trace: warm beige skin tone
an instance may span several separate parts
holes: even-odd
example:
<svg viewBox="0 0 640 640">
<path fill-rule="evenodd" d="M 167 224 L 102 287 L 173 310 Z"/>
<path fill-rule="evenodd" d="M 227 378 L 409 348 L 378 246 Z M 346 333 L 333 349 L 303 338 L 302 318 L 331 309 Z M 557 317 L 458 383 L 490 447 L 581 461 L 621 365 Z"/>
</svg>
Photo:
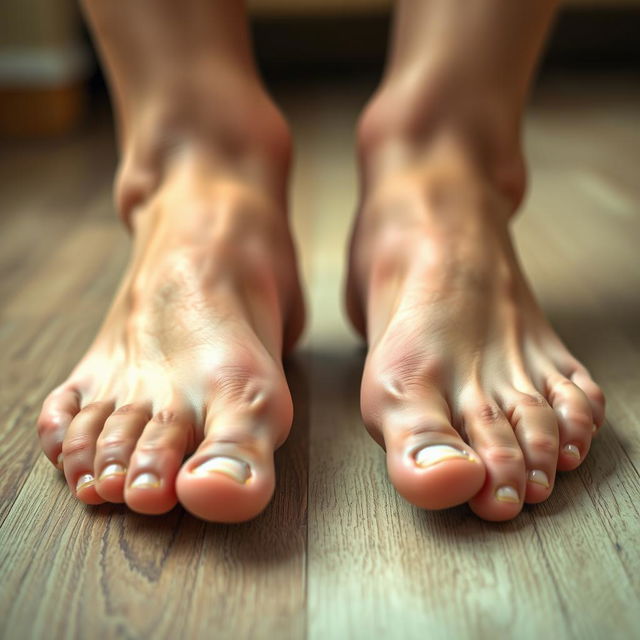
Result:
<svg viewBox="0 0 640 640">
<path fill-rule="evenodd" d="M 287 438 L 293 410 L 280 359 L 302 330 L 304 311 L 286 213 L 286 189 L 291 148 L 288 127 L 260 83 L 251 54 L 243 6 L 234 0 L 144 0 L 123 4 L 105 0 L 84 1 L 107 70 L 118 117 L 122 159 L 116 182 L 117 208 L 134 235 L 131 264 L 96 340 L 69 378 L 46 399 L 38 424 L 43 449 L 54 465 L 60 461 L 72 493 L 85 503 L 123 502 L 142 513 L 163 513 L 180 501 L 191 512 L 208 520 L 228 522 L 250 519 L 266 507 L 274 488 L 273 451 Z M 505 520 L 517 516 L 524 502 L 539 502 L 550 496 L 556 471 L 576 468 L 587 454 L 593 432 L 604 420 L 604 398 L 584 367 L 566 349 L 543 317 L 518 266 L 507 227 L 525 192 L 525 170 L 520 147 L 520 123 L 530 78 L 556 3 L 542 0 L 409 0 L 398 2 L 391 55 L 383 81 L 361 118 L 358 135 L 361 176 L 361 202 L 352 239 L 346 303 L 353 321 L 370 344 L 362 384 L 362 411 L 367 428 L 387 452 L 389 476 L 401 494 L 419 507 L 438 509 L 466 502 L 485 520 Z"/>
</svg>

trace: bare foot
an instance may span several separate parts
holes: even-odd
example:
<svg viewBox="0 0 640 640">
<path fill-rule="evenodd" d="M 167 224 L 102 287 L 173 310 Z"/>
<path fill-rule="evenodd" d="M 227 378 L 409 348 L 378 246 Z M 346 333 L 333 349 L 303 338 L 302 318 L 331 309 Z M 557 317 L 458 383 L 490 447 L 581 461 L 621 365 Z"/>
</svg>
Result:
<svg viewBox="0 0 640 640">
<path fill-rule="evenodd" d="M 363 418 L 373 437 L 386 449 L 389 476 L 401 495 L 417 506 L 436 510 L 468 502 L 476 515 L 493 522 L 516 517 L 524 502 L 536 503 L 547 499 L 552 491 L 557 470 L 575 470 L 588 453 L 593 433 L 604 421 L 604 396 L 583 365 L 571 355 L 544 317 L 518 265 L 507 226 L 524 186 L 516 180 L 497 185 L 461 137 L 445 131 L 430 137 L 428 148 L 405 150 L 390 146 L 375 158 L 366 144 L 363 153 L 364 194 L 353 234 L 347 297 L 348 310 L 356 327 L 367 337 L 369 348 L 363 376 L 361 398 Z"/>
<path fill-rule="evenodd" d="M 249 138 L 243 148 L 233 139 L 231 127 L 225 127 L 228 144 L 212 145 L 205 134 L 189 130 L 169 152 L 128 149 L 119 181 L 119 201 L 133 229 L 134 245 L 131 261 L 111 308 L 93 345 L 65 382 L 46 398 L 38 423 L 42 446 L 49 460 L 62 467 L 72 494 L 85 503 L 124 502 L 135 511 L 151 514 L 167 512 L 179 501 L 191 512 L 207 520 L 229 522 L 249 519 L 265 508 L 274 490 L 273 452 L 287 437 L 292 420 L 292 404 L 281 362 L 282 353 L 293 345 L 303 325 L 303 308 L 293 247 L 281 195 L 270 191 L 264 175 L 288 172 L 289 139 L 284 123 L 268 108 L 265 114 L 255 113 L 251 123 L 258 132 L 254 149 L 251 126 L 237 128 Z M 141 164 L 139 158 L 162 158 L 162 171 Z M 135 144 L 150 147 L 155 141 L 134 136 Z M 165 127 L 146 127 L 166 134 L 175 118 Z"/>
</svg>

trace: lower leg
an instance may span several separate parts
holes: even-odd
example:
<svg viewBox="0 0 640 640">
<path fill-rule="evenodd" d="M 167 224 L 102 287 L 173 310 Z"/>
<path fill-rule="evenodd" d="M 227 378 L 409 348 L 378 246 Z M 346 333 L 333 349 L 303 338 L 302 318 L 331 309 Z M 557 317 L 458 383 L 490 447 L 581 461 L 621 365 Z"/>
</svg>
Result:
<svg viewBox="0 0 640 640">
<path fill-rule="evenodd" d="M 103 0 L 85 0 L 84 7 L 102 55 L 116 110 L 121 156 L 116 185 L 117 209 L 134 234 L 132 260 L 96 340 L 67 380 L 47 398 L 38 423 L 44 451 L 54 463 L 61 456 L 71 491 L 84 502 L 121 501 L 146 514 L 167 511 L 179 500 L 192 512 L 207 519 L 227 521 L 250 518 L 263 508 L 273 492 L 273 451 L 287 436 L 293 411 L 281 363 L 282 351 L 292 346 L 302 326 L 302 304 L 286 213 L 286 186 L 290 156 L 290 140 L 286 123 L 262 87 L 251 55 L 243 4 L 230 0 L 212 3 L 205 0 L 142 0 L 122 6 Z M 194 454 L 181 468 L 184 456 Z"/>
<path fill-rule="evenodd" d="M 438 509 L 465 501 L 483 518 L 498 520 L 516 516 L 524 501 L 538 502 L 549 496 L 557 469 L 575 469 L 589 450 L 593 425 L 603 423 L 603 396 L 584 368 L 566 349 L 543 316 L 521 272 L 510 239 L 508 223 L 523 198 L 526 178 L 520 136 L 522 113 L 539 52 L 553 14 L 555 2 L 492 0 L 433 0 L 417 3 L 407 0 L 398 2 L 391 55 L 382 84 L 361 118 L 359 132 L 361 203 L 353 234 L 347 305 L 354 323 L 367 337 L 370 346 L 362 386 L 363 416 L 371 433 L 386 447 L 390 475 L 400 492 L 415 504 Z"/>
</svg>

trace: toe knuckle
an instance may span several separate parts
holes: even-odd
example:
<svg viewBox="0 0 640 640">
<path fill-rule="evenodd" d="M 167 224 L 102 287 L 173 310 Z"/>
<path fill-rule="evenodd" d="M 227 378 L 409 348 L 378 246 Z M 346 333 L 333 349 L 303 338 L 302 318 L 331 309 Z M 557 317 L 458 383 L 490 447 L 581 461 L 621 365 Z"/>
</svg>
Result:
<svg viewBox="0 0 640 640">
<path fill-rule="evenodd" d="M 490 402 L 483 402 L 473 408 L 470 416 L 472 420 L 476 421 L 482 425 L 491 425 L 496 423 L 502 418 L 503 414 L 496 405 Z"/>
<path fill-rule="evenodd" d="M 101 413 L 104 409 L 105 405 L 105 402 L 95 401 L 87 404 L 80 409 L 79 415 L 93 415 L 97 413 Z"/>
<path fill-rule="evenodd" d="M 545 455 L 556 456 L 558 451 L 558 441 L 552 437 L 539 434 L 535 434 L 526 439 L 526 445 L 529 449 L 534 450 Z"/>
<path fill-rule="evenodd" d="M 422 422 L 404 427 L 402 435 L 406 438 L 412 440 L 422 440 L 426 437 L 437 435 L 453 435 L 458 436 L 458 434 L 452 426 L 446 422 L 442 422 L 435 420 L 437 421 Z"/>
<path fill-rule="evenodd" d="M 498 465 L 509 464 L 524 464 L 524 457 L 522 452 L 517 446 L 498 445 L 487 449 L 484 456 L 487 462 Z"/>
<path fill-rule="evenodd" d="M 151 422 L 152 424 L 161 425 L 169 425 L 177 423 L 181 420 L 182 416 L 181 412 L 171 409 L 166 408 L 159 411 L 152 417 Z"/>
<path fill-rule="evenodd" d="M 137 445 L 137 450 L 147 452 L 157 452 L 169 450 L 174 450 L 177 448 L 183 448 L 191 435 L 184 424 L 177 422 L 170 422 L 168 423 L 160 423 L 150 424 L 143 434 Z"/>
<path fill-rule="evenodd" d="M 57 431 L 61 428 L 61 424 L 59 416 L 49 415 L 42 415 L 37 419 L 36 426 L 37 432 L 39 436 L 43 436 Z"/>
<path fill-rule="evenodd" d="M 141 407 L 138 405 L 132 403 L 128 403 L 117 408 L 110 416 L 124 416 L 141 411 Z"/>
<path fill-rule="evenodd" d="M 520 393 L 519 404 L 524 407 L 541 408 L 545 408 L 549 406 L 547 401 L 541 393 L 535 392 L 529 393 Z"/>
<path fill-rule="evenodd" d="M 590 412 L 575 409 L 567 411 L 564 415 L 564 419 L 569 425 L 582 431 L 586 431 L 591 432 L 593 423 L 593 418 Z"/>
<path fill-rule="evenodd" d="M 139 442 L 136 448 L 138 452 L 153 453 L 157 453 L 175 448 L 175 439 L 165 434 L 152 437 Z"/>
<path fill-rule="evenodd" d="M 97 440 L 96 445 L 97 449 L 110 449 L 123 447 L 131 443 L 132 439 L 123 433 L 112 432 L 105 435 L 100 435 Z"/>
<path fill-rule="evenodd" d="M 63 441 L 62 452 L 65 458 L 70 458 L 85 453 L 91 449 L 92 441 L 90 437 L 86 435 L 78 435 L 71 438 L 67 438 Z"/>
<path fill-rule="evenodd" d="M 605 405 L 606 401 L 606 397 L 603 391 L 600 386 L 593 382 L 593 388 L 589 392 L 589 394 L 594 401 L 603 406 Z"/>
</svg>

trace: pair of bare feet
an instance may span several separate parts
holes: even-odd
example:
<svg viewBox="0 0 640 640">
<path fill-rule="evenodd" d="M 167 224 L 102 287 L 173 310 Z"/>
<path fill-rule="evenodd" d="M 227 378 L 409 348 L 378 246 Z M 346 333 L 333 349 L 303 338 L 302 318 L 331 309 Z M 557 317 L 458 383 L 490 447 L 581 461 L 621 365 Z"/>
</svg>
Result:
<svg viewBox="0 0 640 640">
<path fill-rule="evenodd" d="M 251 519 L 266 507 L 275 487 L 273 452 L 287 438 L 294 409 L 282 366 L 282 355 L 292 348 L 303 327 L 304 311 L 282 185 L 286 183 L 290 150 L 288 127 L 272 105 L 258 102 L 220 127 L 201 127 L 196 117 L 170 118 L 151 114 L 126 146 L 116 194 L 121 213 L 133 230 L 134 246 L 130 265 L 97 338 L 69 378 L 46 398 L 38 423 L 41 444 L 50 461 L 64 471 L 71 493 L 84 503 L 123 502 L 138 513 L 161 514 L 180 502 L 189 512 L 210 521 L 231 522 Z M 361 121 L 359 140 L 363 190 L 352 237 L 346 301 L 351 320 L 369 342 L 360 398 L 364 422 L 375 440 L 385 448 L 390 479 L 402 496 L 421 508 L 440 509 L 467 502 L 479 517 L 496 521 L 514 518 L 526 503 L 537 503 L 550 497 L 557 470 L 573 470 L 583 461 L 604 415 L 604 397 L 583 366 L 568 352 L 541 313 L 520 271 L 507 228 L 524 190 L 523 164 L 517 151 L 487 168 L 486 159 L 465 127 L 437 126 L 425 138 L 384 121 L 391 110 L 384 97 L 374 100 Z M 175 140 L 165 143 L 174 126 Z"/>
</svg>

